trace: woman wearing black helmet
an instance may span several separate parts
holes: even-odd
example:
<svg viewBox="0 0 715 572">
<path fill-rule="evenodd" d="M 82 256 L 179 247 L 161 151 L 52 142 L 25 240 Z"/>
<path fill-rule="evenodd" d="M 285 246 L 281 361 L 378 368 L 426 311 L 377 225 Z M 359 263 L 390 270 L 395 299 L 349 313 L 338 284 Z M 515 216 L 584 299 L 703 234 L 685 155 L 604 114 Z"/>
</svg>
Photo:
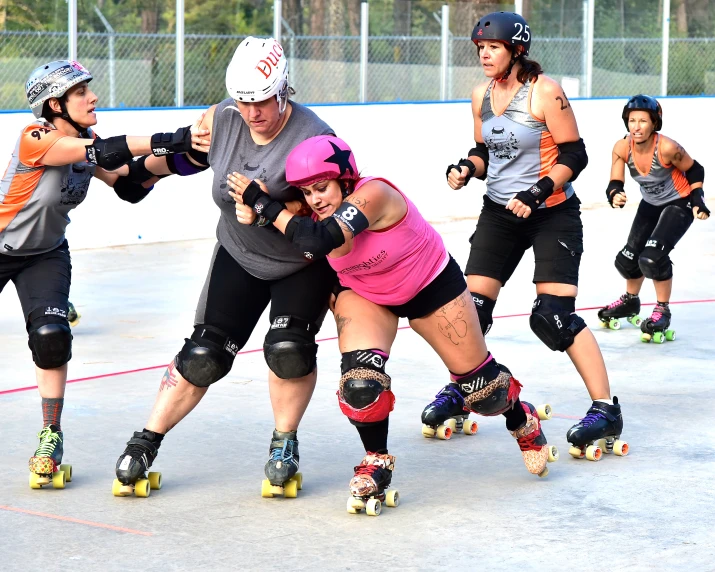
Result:
<svg viewBox="0 0 715 572">
<path fill-rule="evenodd" d="M 36 120 L 23 129 L 0 185 L 0 292 L 11 279 L 15 284 L 24 314 L 43 411 L 43 428 L 39 435 L 40 443 L 30 462 L 30 486 L 35 489 L 51 482 L 56 487 L 63 487 L 65 480 L 71 480 L 71 466 L 62 464 L 63 438 L 60 421 L 67 375 L 67 364 L 71 357 L 72 336 L 68 321 L 71 260 L 65 233 L 69 213 L 85 199 L 92 176 L 111 186 L 120 197 L 131 202 L 141 200 L 150 190 L 151 178 L 143 181 L 148 188 L 128 176 L 130 169 L 124 165 L 136 155 L 155 152 L 161 145 L 161 153 L 190 150 L 191 136 L 189 128 L 182 128 L 176 133 L 142 137 L 123 136 L 100 139 L 91 130 L 97 122 L 95 111 L 97 98 L 87 84 L 93 79 L 91 73 L 76 61 L 60 60 L 39 67 L 31 75 L 26 85 L 27 99 Z"/>
<path fill-rule="evenodd" d="M 462 161 L 447 168 L 447 182 L 454 190 L 463 187 L 471 177 L 488 178 L 483 208 L 471 244 L 471 250 L 465 273 L 485 334 L 489 330 L 497 297 L 528 248 L 534 248 L 536 296 L 530 319 L 531 329 L 549 349 L 567 353 L 585 383 L 593 402 L 586 417 L 569 431 L 567 437 L 578 449 L 579 455 L 600 456 L 600 449 L 585 450 L 595 439 L 607 437 L 613 442 L 622 432 L 622 420 L 617 398 L 611 399 L 608 376 L 598 344 L 582 319 L 574 312 L 583 235 L 578 199 L 571 184 L 587 164 L 587 156 L 569 101 L 557 82 L 543 75 L 540 64 L 527 58 L 531 42 L 531 31 L 525 19 L 516 13 L 496 12 L 482 17 L 473 30 L 472 41 L 476 44 L 483 70 L 489 81 L 477 86 L 472 93 L 475 146 Z M 627 451 L 627 444 L 622 451 L 618 442 L 618 453 Z"/>
<path fill-rule="evenodd" d="M 705 205 L 703 189 L 704 169 L 675 141 L 659 133 L 662 126 L 662 110 L 658 101 L 648 95 L 636 95 L 629 99 L 623 110 L 622 117 L 629 134 L 616 142 L 612 154 L 611 179 L 606 190 L 607 198 L 613 208 L 623 208 L 627 200 L 624 185 L 626 164 L 632 178 L 639 184 L 642 197 L 625 246 L 617 255 L 615 261 L 616 270 L 626 279 L 626 292 L 619 299 L 600 310 L 598 314 L 604 325 L 614 329 L 620 329 L 620 318 L 628 318 L 631 323 L 641 327 L 643 342 L 652 340 L 658 343 L 674 339 L 676 333 L 669 329 L 671 318 L 669 303 L 672 287 L 672 265 L 669 254 L 691 225 L 694 218 L 706 220 L 711 213 Z M 642 321 L 638 316 L 640 309 L 639 293 L 645 278 L 653 280 L 657 302 L 650 317 Z"/>
</svg>

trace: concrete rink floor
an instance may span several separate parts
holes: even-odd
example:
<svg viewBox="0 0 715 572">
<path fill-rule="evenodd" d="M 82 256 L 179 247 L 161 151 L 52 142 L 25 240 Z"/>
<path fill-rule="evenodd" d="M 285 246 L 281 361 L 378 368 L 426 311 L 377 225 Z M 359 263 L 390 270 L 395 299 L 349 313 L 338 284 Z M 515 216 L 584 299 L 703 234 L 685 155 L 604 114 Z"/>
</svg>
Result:
<svg viewBox="0 0 715 572">
<path fill-rule="evenodd" d="M 133 432 L 144 427 L 164 369 L 192 330 L 193 312 L 215 242 L 210 240 L 75 251 L 72 297 L 83 317 L 74 334 L 74 348 L 64 411 L 65 461 L 74 465 L 74 479 L 62 490 L 28 488 L 27 460 L 35 449 L 42 419 L 38 391 L 8 391 L 34 385 L 34 375 L 19 304 L 11 284 L 0 296 L 0 552 L 2 570 L 24 570 L 43 562 L 62 570 L 344 570 L 529 569 L 582 570 L 714 570 L 713 472 L 715 468 L 712 367 L 715 259 L 715 221 L 696 221 L 674 252 L 675 272 L 673 302 L 710 301 L 672 305 L 676 341 L 658 345 L 641 343 L 638 330 L 626 324 L 619 332 L 599 329 L 595 310 L 580 311 L 595 333 L 606 359 L 614 394 L 622 401 L 628 457 L 606 456 L 598 463 L 570 458 L 565 433 L 590 405 L 586 389 L 566 356 L 548 351 L 529 330 L 527 316 L 497 318 L 487 341 L 491 351 L 524 385 L 522 397 L 536 404 L 549 402 L 557 414 L 543 426 L 546 436 L 562 453 L 545 480 L 529 475 L 502 418 L 480 418 L 477 436 L 457 435 L 445 442 L 421 437 L 420 412 L 447 380 L 447 371 L 425 343 L 409 329 L 399 331 L 388 366 L 397 400 L 390 427 L 390 450 L 397 458 L 393 484 L 402 494 L 399 508 L 385 508 L 379 518 L 346 514 L 349 478 L 364 454 L 357 433 L 340 412 L 335 397 L 341 357 L 335 339 L 320 343 L 318 385 L 299 432 L 303 488 L 297 499 L 261 499 L 260 488 L 273 422 L 267 391 L 267 370 L 260 350 L 239 355 L 229 376 L 213 386 L 197 409 L 167 435 L 153 469 L 163 472 L 163 488 L 146 499 L 111 496 L 115 462 Z M 603 209 L 584 210 L 585 246 L 577 308 L 601 306 L 617 298 L 626 286 L 613 267 L 613 258 L 625 242 L 635 208 Z M 533 299 L 533 254 L 529 251 L 496 305 L 495 316 L 529 313 Z M 465 265 L 474 219 L 437 225 L 459 265 Z M 260 349 L 269 322 L 265 316 L 244 350 Z M 335 326 L 329 315 L 318 339 L 334 337 Z M 652 284 L 644 284 L 642 301 L 655 302 Z"/>
</svg>

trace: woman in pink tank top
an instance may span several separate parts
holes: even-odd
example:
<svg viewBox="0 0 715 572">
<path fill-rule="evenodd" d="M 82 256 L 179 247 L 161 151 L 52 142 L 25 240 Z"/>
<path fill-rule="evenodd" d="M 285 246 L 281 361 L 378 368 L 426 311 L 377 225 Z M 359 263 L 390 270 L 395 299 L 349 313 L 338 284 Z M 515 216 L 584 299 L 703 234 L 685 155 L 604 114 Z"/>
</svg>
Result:
<svg viewBox="0 0 715 572">
<path fill-rule="evenodd" d="M 498 364 L 488 351 L 479 324 L 478 315 L 460 268 L 447 252 L 440 236 L 420 214 L 413 203 L 385 178 L 360 178 L 352 151 L 346 143 L 335 136 L 317 136 L 300 143 L 287 158 L 286 181 L 302 189 L 313 216 L 295 216 L 261 190 L 259 181 L 251 181 L 235 173 L 227 179 L 233 189 L 238 213 L 247 205 L 267 219 L 308 257 L 326 256 L 341 280 L 332 302 L 342 355 L 338 400 L 341 410 L 356 427 L 367 452 L 350 483 L 349 512 L 379 513 L 381 501 L 395 507 L 399 499 L 396 490 L 386 490 L 391 482 L 395 458 L 387 452 L 388 419 L 395 400 L 385 366 L 397 331 L 399 317 L 407 317 L 412 328 L 433 347 L 450 371 L 451 381 L 422 413 L 423 435 L 448 439 L 458 426 L 469 435 L 477 431 L 476 423 L 468 419 L 469 412 L 490 416 L 504 414 L 508 428 L 517 440 L 529 472 L 545 477 L 547 460 L 556 460 L 556 450 L 548 446 L 540 425 L 540 413 L 533 406 L 519 400 L 521 385 L 505 366 Z"/>
</svg>

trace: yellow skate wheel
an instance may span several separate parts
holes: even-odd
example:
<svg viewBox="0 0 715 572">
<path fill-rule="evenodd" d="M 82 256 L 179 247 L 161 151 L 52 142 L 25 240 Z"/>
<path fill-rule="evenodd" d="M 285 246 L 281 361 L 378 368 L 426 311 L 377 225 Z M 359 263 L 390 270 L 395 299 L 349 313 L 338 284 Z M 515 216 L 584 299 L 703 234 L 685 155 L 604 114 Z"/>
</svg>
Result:
<svg viewBox="0 0 715 572">
<path fill-rule="evenodd" d="M 439 439 L 443 440 L 447 440 L 451 439 L 452 433 L 453 431 L 451 427 L 447 425 L 442 425 L 437 428 L 436 435 Z"/>
<path fill-rule="evenodd" d="M 366 505 L 363 499 L 351 496 L 348 502 L 348 506 L 353 508 L 357 513 L 364 509 Z"/>
<path fill-rule="evenodd" d="M 641 337 L 641 341 L 647 343 L 651 341 L 651 335 L 647 333 L 642 333 Z"/>
<path fill-rule="evenodd" d="M 436 433 L 435 429 L 430 426 L 423 424 L 422 429 L 422 435 L 427 438 L 429 438 L 434 437 Z"/>
<path fill-rule="evenodd" d="M 386 496 L 386 505 L 389 507 L 397 507 L 400 501 L 399 492 L 394 489 L 387 491 Z"/>
<path fill-rule="evenodd" d="M 452 432 L 456 432 L 456 419 L 452 418 L 449 419 L 444 422 L 444 425 L 450 428 Z"/>
<path fill-rule="evenodd" d="M 554 446 L 549 446 L 548 452 L 549 451 L 547 462 L 556 462 L 559 458 L 559 454 L 558 449 Z"/>
<path fill-rule="evenodd" d="M 584 453 L 580 447 L 572 446 L 569 449 L 569 453 L 572 457 L 577 458 L 582 458 L 584 457 Z"/>
<path fill-rule="evenodd" d="M 149 472 L 147 476 L 150 486 L 152 490 L 160 490 L 162 485 L 162 477 L 161 472 Z"/>
<path fill-rule="evenodd" d="M 272 498 L 273 496 L 273 488 L 269 480 L 265 478 L 262 482 L 261 491 L 261 496 L 264 498 Z"/>
<path fill-rule="evenodd" d="M 602 451 L 601 448 L 595 445 L 591 445 L 586 448 L 586 458 L 591 461 L 599 461 L 602 455 Z"/>
<path fill-rule="evenodd" d="M 549 404 L 544 404 L 537 407 L 536 410 L 540 420 L 544 421 L 545 420 L 550 420 L 553 414 L 553 410 Z"/>
<path fill-rule="evenodd" d="M 298 482 L 292 478 L 286 482 L 283 487 L 283 496 L 286 498 L 296 498 L 298 495 Z"/>
<path fill-rule="evenodd" d="M 362 506 L 358 507 L 356 503 L 354 501 L 358 500 L 351 496 L 349 498 L 347 502 L 347 512 L 350 514 L 358 514 L 361 510 Z"/>
<path fill-rule="evenodd" d="M 71 482 L 72 478 L 72 465 L 68 464 L 62 464 L 59 466 L 59 470 L 64 472 L 65 474 L 66 482 Z"/>
<path fill-rule="evenodd" d="M 613 318 L 608 322 L 608 327 L 613 330 L 618 330 L 621 328 L 621 324 L 619 320 L 620 319 Z"/>
<path fill-rule="evenodd" d="M 299 472 L 294 475 L 293 479 L 295 479 L 297 483 L 297 488 L 298 490 L 302 490 L 302 484 L 303 480 L 302 473 Z"/>
<path fill-rule="evenodd" d="M 549 474 L 549 470 L 546 466 L 543 471 L 538 475 L 539 478 L 543 478 L 547 476 Z"/>
<path fill-rule="evenodd" d="M 604 329 L 609 327 L 609 325 L 607 321 L 600 320 L 602 321 L 598 322 L 600 323 L 600 327 L 604 328 Z"/>
<path fill-rule="evenodd" d="M 42 484 L 39 482 L 41 478 L 40 475 L 31 472 L 29 475 L 29 485 L 31 489 L 38 489 L 42 488 Z"/>
<path fill-rule="evenodd" d="M 629 452 L 629 447 L 628 443 L 620 440 L 616 440 L 614 444 L 613 451 L 616 455 L 621 456 L 626 456 Z"/>
<path fill-rule="evenodd" d="M 666 330 L 665 335 L 667 341 L 674 341 L 675 339 L 676 334 L 674 330 Z"/>
<path fill-rule="evenodd" d="M 600 439 L 595 443 L 602 451 L 602 453 L 609 453 L 608 449 L 606 445 L 606 440 L 604 439 Z"/>
<path fill-rule="evenodd" d="M 462 430 L 464 434 L 469 435 L 475 435 L 478 431 L 478 425 L 476 421 L 465 419 Z"/>
<path fill-rule="evenodd" d="M 377 516 L 381 513 L 382 505 L 381 501 L 374 498 L 372 498 L 367 501 L 366 506 L 366 514 L 370 516 Z"/>
<path fill-rule="evenodd" d="M 150 496 L 151 491 L 151 487 L 148 479 L 139 479 L 134 486 L 134 490 L 135 496 L 142 498 L 146 498 Z"/>
<path fill-rule="evenodd" d="M 115 478 L 113 481 L 112 486 L 112 492 L 113 496 L 125 496 L 122 492 L 123 485 L 119 480 Z"/>
<path fill-rule="evenodd" d="M 53 488 L 60 489 L 65 489 L 66 479 L 64 471 L 57 471 L 52 474 L 52 482 Z"/>
</svg>

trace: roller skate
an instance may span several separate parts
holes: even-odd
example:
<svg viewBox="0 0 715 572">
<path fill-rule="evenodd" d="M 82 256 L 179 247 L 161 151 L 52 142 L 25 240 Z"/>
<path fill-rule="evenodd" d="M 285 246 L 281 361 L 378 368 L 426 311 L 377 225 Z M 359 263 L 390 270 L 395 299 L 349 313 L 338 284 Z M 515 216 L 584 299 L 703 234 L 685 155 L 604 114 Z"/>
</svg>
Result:
<svg viewBox="0 0 715 572">
<path fill-rule="evenodd" d="M 619 456 L 626 456 L 629 451 L 628 443 L 620 440 L 623 427 L 623 423 L 620 406 L 617 397 L 613 396 L 613 405 L 597 401 L 593 402 L 585 417 L 568 431 L 567 439 L 571 444 L 569 454 L 576 458 L 586 458 L 592 461 L 597 461 L 601 459 L 603 453 L 614 453 Z"/>
<path fill-rule="evenodd" d="M 671 341 L 675 341 L 675 331 L 669 328 L 671 320 L 671 314 L 668 303 L 659 303 L 654 308 L 651 316 L 643 321 L 640 326 L 642 332 L 641 336 L 641 340 L 646 343 L 652 341 L 659 344 L 663 344 L 666 340 Z"/>
<path fill-rule="evenodd" d="M 555 462 L 559 455 L 556 447 L 548 445 L 546 438 L 541 428 L 540 420 L 546 420 L 551 418 L 551 408 L 547 405 L 541 406 L 537 409 L 529 403 L 522 400 L 521 404 L 526 414 L 527 420 L 522 427 L 510 432 L 517 441 L 522 452 L 524 462 L 530 473 L 543 477 L 548 476 L 547 462 Z"/>
<path fill-rule="evenodd" d="M 436 395 L 436 399 L 425 408 L 421 417 L 423 425 L 421 434 L 427 438 L 436 436 L 438 439 L 449 440 L 455 431 L 460 431 L 468 435 L 472 435 L 478 432 L 478 423 L 468 418 L 470 411 L 466 409 L 464 399 L 456 383 L 451 383 L 446 386 Z"/>
<path fill-rule="evenodd" d="M 116 474 L 117 478 L 113 481 L 112 492 L 114 496 L 129 496 L 133 493 L 138 497 L 147 498 L 152 490 L 161 490 L 162 482 L 161 472 L 146 472 L 158 455 L 158 450 L 161 440 L 156 433 L 145 429 L 141 432 L 135 432 L 128 442 L 125 450 L 119 458 L 116 465 Z"/>
<path fill-rule="evenodd" d="M 71 327 L 77 326 L 80 320 L 81 316 L 76 310 L 74 306 L 71 302 L 68 302 L 68 306 L 67 319 Z"/>
<path fill-rule="evenodd" d="M 284 432 L 274 430 L 269 452 L 269 459 L 265 466 L 266 479 L 262 481 L 261 496 L 265 498 L 271 498 L 278 495 L 282 495 L 286 498 L 297 498 L 297 490 L 302 490 L 302 474 L 298 472 L 299 464 L 299 458 L 298 443 L 296 431 Z"/>
<path fill-rule="evenodd" d="M 38 432 L 39 444 L 34 454 L 29 460 L 29 484 L 31 489 L 39 489 L 51 483 L 54 488 L 60 489 L 64 488 L 66 483 L 72 481 L 72 467 L 68 464 L 61 464 L 63 453 L 63 433 L 53 425 L 49 425 Z"/>
<path fill-rule="evenodd" d="M 395 489 L 385 491 L 390 486 L 394 467 L 395 457 L 385 453 L 378 453 L 367 452 L 360 465 L 355 467 L 355 474 L 350 483 L 351 496 L 347 503 L 347 513 L 356 514 L 364 509 L 367 515 L 377 516 L 381 513 L 383 501 L 388 507 L 397 507 L 399 503 L 399 492 Z"/>
<path fill-rule="evenodd" d="M 621 325 L 619 318 L 627 318 L 628 322 L 637 327 L 641 325 L 642 319 L 639 315 L 640 309 L 640 301 L 639 296 L 625 293 L 617 300 L 602 308 L 598 312 L 598 317 L 601 322 L 602 326 L 615 330 L 620 329 Z"/>
</svg>

